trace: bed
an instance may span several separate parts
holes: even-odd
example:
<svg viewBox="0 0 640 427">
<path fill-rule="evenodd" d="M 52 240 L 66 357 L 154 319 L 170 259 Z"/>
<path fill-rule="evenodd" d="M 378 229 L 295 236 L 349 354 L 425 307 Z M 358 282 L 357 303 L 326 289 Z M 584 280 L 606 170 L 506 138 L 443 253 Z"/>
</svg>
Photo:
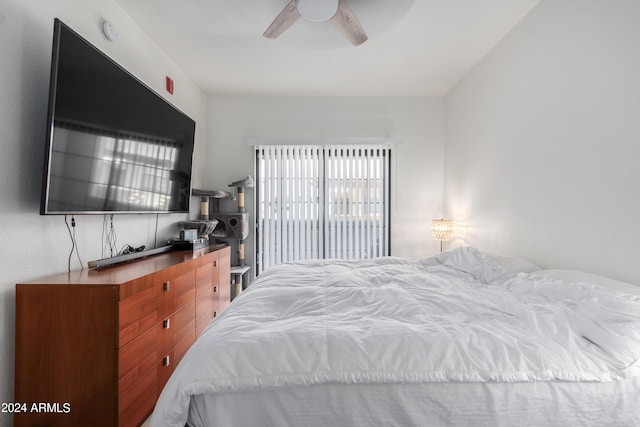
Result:
<svg viewBox="0 0 640 427">
<path fill-rule="evenodd" d="M 635 426 L 640 425 L 640 296 L 636 286 L 575 272 L 542 270 L 522 260 L 495 256 L 470 248 L 459 248 L 434 257 L 413 260 L 391 257 L 360 261 L 326 260 L 304 261 L 275 266 L 262 274 L 207 329 L 181 361 L 160 396 L 151 419 L 152 427 L 167 426 L 466 426 Z"/>
</svg>

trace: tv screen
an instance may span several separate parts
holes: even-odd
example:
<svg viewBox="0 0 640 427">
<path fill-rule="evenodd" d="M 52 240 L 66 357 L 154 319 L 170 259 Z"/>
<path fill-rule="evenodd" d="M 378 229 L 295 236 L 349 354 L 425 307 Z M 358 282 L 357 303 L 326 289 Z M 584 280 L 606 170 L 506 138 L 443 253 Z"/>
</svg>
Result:
<svg viewBox="0 0 640 427">
<path fill-rule="evenodd" d="M 195 122 L 170 104 L 156 93 L 56 18 L 54 25 L 54 32 L 44 172 L 40 214 L 174 213 L 189 211 L 192 159 L 194 144 Z"/>
</svg>

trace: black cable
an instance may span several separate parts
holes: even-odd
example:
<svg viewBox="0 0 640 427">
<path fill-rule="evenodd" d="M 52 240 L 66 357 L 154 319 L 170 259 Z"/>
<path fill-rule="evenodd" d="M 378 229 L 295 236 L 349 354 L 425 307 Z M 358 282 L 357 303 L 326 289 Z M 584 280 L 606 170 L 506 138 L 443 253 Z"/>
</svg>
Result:
<svg viewBox="0 0 640 427">
<path fill-rule="evenodd" d="M 76 227 L 75 220 L 75 219 L 72 215 L 71 223 L 73 231 L 73 235 L 72 237 L 74 244 L 77 257 L 78 260 L 80 264 L 81 270 L 84 270 L 83 263 L 80 257 L 79 253 L 79 249 L 77 243 L 75 231 L 75 225 Z"/>
<path fill-rule="evenodd" d="M 157 241 L 158 223 L 158 219 L 159 215 L 157 212 L 156 214 L 155 230 L 154 235 L 154 248 L 157 248 Z"/>
<path fill-rule="evenodd" d="M 64 220 L 68 230 L 72 244 L 72 246 L 68 259 L 68 272 L 71 272 L 71 268 L 70 263 L 71 265 L 71 259 L 75 246 L 75 242 L 67 219 L 67 215 L 65 215 Z"/>
<path fill-rule="evenodd" d="M 71 226 L 70 226 L 66 214 L 64 218 L 67 229 L 69 233 L 72 245 L 68 258 L 68 272 L 71 272 L 71 259 L 75 250 L 77 258 L 80 264 L 81 270 L 85 270 L 84 269 L 79 253 L 77 246 L 75 232 L 75 219 L 72 215 L 71 220 Z M 73 232 L 72 230 L 73 227 Z"/>
<path fill-rule="evenodd" d="M 115 250 L 115 255 L 117 255 L 117 237 L 115 229 L 113 223 L 113 214 L 111 214 L 110 217 L 110 228 L 108 236 L 108 238 L 110 249 L 110 256 L 112 257 L 114 256 L 114 252 Z"/>
<path fill-rule="evenodd" d="M 69 258 L 67 258 L 67 271 L 71 272 L 71 258 L 73 255 L 74 250 L 80 264 L 80 270 L 84 270 L 84 266 L 82 265 L 82 261 L 80 258 L 80 253 L 78 250 L 78 246 L 76 242 L 76 220 L 72 214 L 71 219 L 71 226 L 69 226 L 69 222 L 67 219 L 67 215 L 64 216 L 64 222 L 67 226 L 67 230 L 71 239 L 71 250 L 69 253 Z"/>
</svg>

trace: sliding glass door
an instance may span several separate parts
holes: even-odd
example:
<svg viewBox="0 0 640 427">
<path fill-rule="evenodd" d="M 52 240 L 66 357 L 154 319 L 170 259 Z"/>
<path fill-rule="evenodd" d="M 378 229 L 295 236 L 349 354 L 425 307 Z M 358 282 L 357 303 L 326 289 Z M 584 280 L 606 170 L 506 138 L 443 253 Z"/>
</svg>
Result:
<svg viewBox="0 0 640 427">
<path fill-rule="evenodd" d="M 323 146 L 319 145 L 268 145 L 256 147 L 256 255 L 257 275 L 274 264 L 305 259 L 339 258 L 344 259 L 365 259 L 389 254 L 389 186 L 391 148 L 386 145 Z"/>
</svg>

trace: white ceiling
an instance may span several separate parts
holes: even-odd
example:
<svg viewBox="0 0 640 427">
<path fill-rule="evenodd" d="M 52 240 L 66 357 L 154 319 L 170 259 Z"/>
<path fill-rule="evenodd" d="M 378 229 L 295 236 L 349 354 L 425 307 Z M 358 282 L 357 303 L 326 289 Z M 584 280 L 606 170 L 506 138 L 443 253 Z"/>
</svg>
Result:
<svg viewBox="0 0 640 427">
<path fill-rule="evenodd" d="M 172 59 L 176 61 L 208 94 L 266 95 L 402 96 L 443 96 L 467 73 L 537 4 L 540 0 L 346 0 L 369 35 L 369 40 L 355 48 L 329 23 L 311 23 L 301 19 L 277 39 L 266 39 L 261 34 L 290 0 L 117 0 L 122 7 Z"/>
</svg>

